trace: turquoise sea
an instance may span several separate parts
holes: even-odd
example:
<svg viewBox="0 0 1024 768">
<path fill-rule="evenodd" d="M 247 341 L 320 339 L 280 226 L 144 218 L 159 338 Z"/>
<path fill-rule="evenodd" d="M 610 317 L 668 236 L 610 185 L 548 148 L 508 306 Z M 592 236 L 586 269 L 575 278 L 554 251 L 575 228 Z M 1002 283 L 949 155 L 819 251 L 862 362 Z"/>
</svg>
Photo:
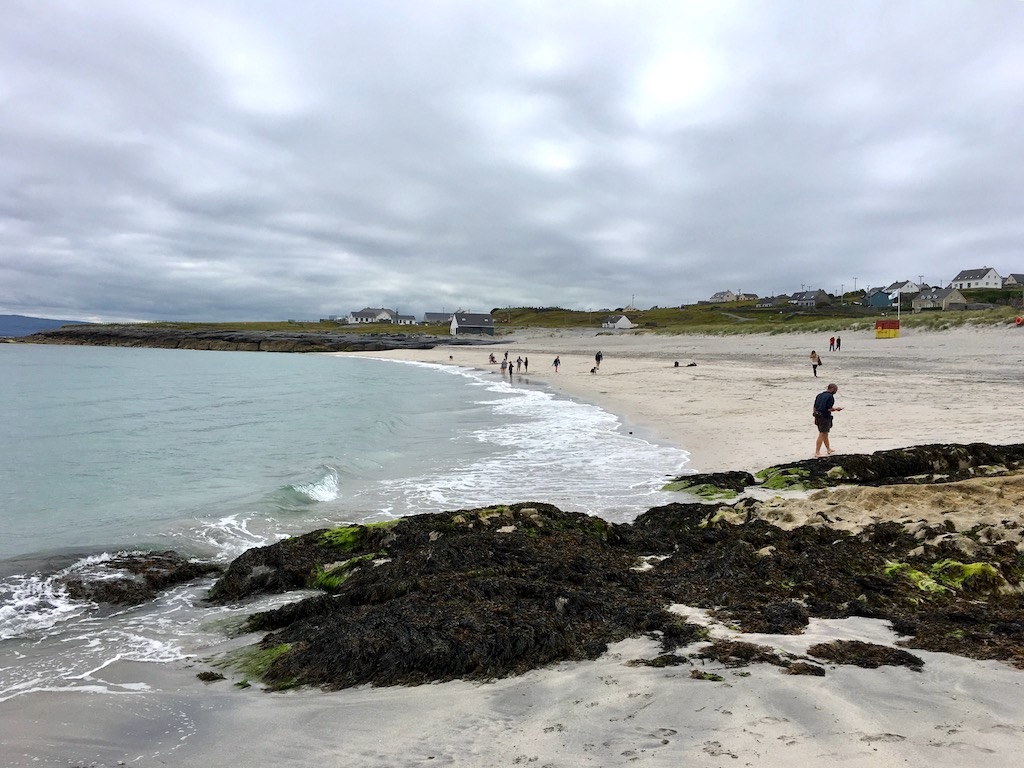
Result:
<svg viewBox="0 0 1024 768">
<path fill-rule="evenodd" d="M 242 608 L 210 608 L 201 600 L 209 581 L 173 590 L 152 604 L 118 612 L 70 600 L 60 585 L 60 574 L 90 567 L 120 551 L 166 549 L 226 562 L 248 548 L 313 528 L 532 499 L 625 522 L 653 506 L 673 501 L 659 486 L 686 464 L 686 452 L 633 436 L 612 413 L 554 395 L 538 380 L 523 375 L 510 383 L 492 372 L 346 356 L 0 344 L 0 707 L 58 691 L 131 694 L 144 683 L 102 674 L 114 660 L 173 665 L 196 657 L 224 636 L 218 620 Z"/>
</svg>

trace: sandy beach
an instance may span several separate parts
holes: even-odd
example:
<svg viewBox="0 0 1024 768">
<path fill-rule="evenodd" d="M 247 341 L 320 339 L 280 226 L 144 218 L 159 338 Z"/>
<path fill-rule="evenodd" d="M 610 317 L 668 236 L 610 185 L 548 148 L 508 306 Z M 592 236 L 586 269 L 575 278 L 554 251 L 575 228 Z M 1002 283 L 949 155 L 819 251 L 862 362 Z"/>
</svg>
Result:
<svg viewBox="0 0 1024 768">
<path fill-rule="evenodd" d="M 659 655 L 657 642 L 639 637 L 616 644 L 595 662 L 568 663 L 489 683 L 455 682 L 407 688 L 357 688 L 334 693 L 302 690 L 279 694 L 234 689 L 229 681 L 207 685 L 193 678 L 203 663 L 151 671 L 152 690 L 95 708 L 88 695 L 55 692 L 5 715 L 0 730 L 7 765 L 56 765 L 87 756 L 94 765 L 167 765 L 488 766 L 778 766 L 840 763 L 845 766 L 1018 767 L 1024 727 L 1024 673 L 1006 664 L 922 651 L 923 670 L 886 666 L 874 670 L 826 663 L 827 677 L 792 676 L 764 663 L 736 670 L 710 661 L 700 668 L 723 679 L 694 679 L 688 667 L 656 668 L 627 663 Z M 532 332 L 509 335 L 495 348 L 442 346 L 432 350 L 365 353 L 370 356 L 490 369 L 487 354 L 530 357 L 530 372 L 513 375 L 510 386 L 545 384 L 560 393 L 600 405 L 623 418 L 624 427 L 689 450 L 692 471 L 755 470 L 812 456 L 815 433 L 810 413 L 812 399 L 829 381 L 839 384 L 833 446 L 838 452 L 865 452 L 928 443 L 1021 442 L 1024 331 L 1003 328 L 912 334 L 880 341 L 868 333 L 843 334 L 841 353 L 829 353 L 827 338 L 803 336 L 676 337 L 586 332 Z M 825 507 L 837 525 L 848 528 L 879 520 L 956 520 L 958 530 L 984 520 L 1020 528 L 1024 481 L 1014 476 L 927 487 L 838 488 L 778 501 L 776 522 L 793 525 L 811 520 Z M 899 639 L 886 622 L 871 619 L 813 620 L 801 635 L 742 635 L 690 607 L 672 607 L 689 621 L 709 624 L 712 637 L 741 639 L 800 655 L 818 641 L 852 638 L 894 647 Z M 811 348 L 825 359 L 816 380 L 808 362 Z M 596 351 L 605 353 L 600 373 L 591 374 Z M 557 354 L 563 363 L 557 375 L 550 364 Z M 260 639 L 254 636 L 231 640 L 229 646 Z M 64 725 L 49 720 L 55 706 Z"/>
<path fill-rule="evenodd" d="M 444 345 L 433 349 L 364 353 L 374 357 L 411 360 L 500 370 L 486 362 L 488 353 L 529 358 L 529 374 L 514 374 L 510 386 L 541 382 L 564 394 L 600 405 L 654 436 L 690 451 L 690 469 L 700 472 L 759 469 L 812 456 L 816 432 L 811 416 L 812 399 L 831 381 L 840 386 L 836 401 L 844 410 L 836 415 L 831 446 L 839 453 L 864 453 L 919 444 L 959 442 L 1015 443 L 1021 440 L 1020 424 L 1024 421 L 1024 329 L 1006 327 L 925 332 L 905 331 L 899 339 L 875 339 L 873 330 L 842 334 L 842 351 L 829 353 L 827 336 L 800 334 L 733 336 L 668 336 L 649 333 L 582 331 L 523 331 L 499 338 L 500 345 L 491 349 Z M 815 349 L 823 358 L 815 380 L 808 355 Z M 599 373 L 590 374 L 598 350 L 605 355 Z M 557 375 L 551 363 L 558 355 L 562 364 Z"/>
</svg>

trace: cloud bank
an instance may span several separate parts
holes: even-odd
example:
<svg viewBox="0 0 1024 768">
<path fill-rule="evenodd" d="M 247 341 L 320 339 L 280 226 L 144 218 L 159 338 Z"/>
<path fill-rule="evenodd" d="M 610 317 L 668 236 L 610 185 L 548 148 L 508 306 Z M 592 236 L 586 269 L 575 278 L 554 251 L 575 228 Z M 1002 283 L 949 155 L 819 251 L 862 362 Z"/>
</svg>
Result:
<svg viewBox="0 0 1024 768">
<path fill-rule="evenodd" d="M 375 305 L 407 312 L 555 305 L 579 309 L 688 304 L 725 288 L 765 295 L 819 286 L 830 292 L 909 279 L 945 285 L 961 269 L 993 265 L 1001 274 L 1024 271 L 1024 177 L 1019 170 L 1024 151 L 1024 3 L 1006 1 L 832 3 L 517 1 L 490 0 L 249 2 L 13 0 L 0 10 L 0 312 L 84 319 L 198 320 L 313 319 Z"/>
</svg>

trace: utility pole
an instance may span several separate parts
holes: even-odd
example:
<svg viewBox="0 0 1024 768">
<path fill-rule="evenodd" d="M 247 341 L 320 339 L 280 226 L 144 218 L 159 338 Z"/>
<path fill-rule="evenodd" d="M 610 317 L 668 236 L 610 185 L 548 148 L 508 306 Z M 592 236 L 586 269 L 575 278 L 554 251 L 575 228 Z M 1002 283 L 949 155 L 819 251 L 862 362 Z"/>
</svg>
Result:
<svg viewBox="0 0 1024 768">
<path fill-rule="evenodd" d="M 845 302 L 845 284 L 841 284 L 840 299 L 841 297 L 841 307 Z"/>
<path fill-rule="evenodd" d="M 857 282 L 858 278 L 856 277 L 853 278 L 854 282 L 854 286 L 853 290 L 855 294 L 857 290 Z"/>
</svg>

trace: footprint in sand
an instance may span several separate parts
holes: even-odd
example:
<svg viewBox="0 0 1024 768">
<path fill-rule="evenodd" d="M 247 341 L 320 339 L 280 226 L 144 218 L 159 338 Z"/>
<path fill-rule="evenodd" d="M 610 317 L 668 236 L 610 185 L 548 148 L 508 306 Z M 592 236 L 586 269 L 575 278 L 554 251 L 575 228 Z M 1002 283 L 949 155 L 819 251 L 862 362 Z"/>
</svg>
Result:
<svg viewBox="0 0 1024 768">
<path fill-rule="evenodd" d="M 636 729 L 638 733 L 642 734 L 643 739 L 639 744 L 645 749 L 654 749 L 666 746 L 671 743 L 671 737 L 678 735 L 678 731 L 671 728 L 664 727 L 662 728 L 657 728 L 651 731 L 647 731 L 643 729 Z"/>
<path fill-rule="evenodd" d="M 726 756 L 734 758 L 738 758 L 738 755 L 722 747 L 721 743 L 717 741 L 709 741 L 704 743 L 703 747 L 703 751 L 708 754 L 715 757 L 722 756 Z"/>
<path fill-rule="evenodd" d="M 882 733 L 878 734 L 865 734 L 861 736 L 860 741 L 865 742 L 896 742 L 905 741 L 906 737 L 898 734 L 886 733 Z"/>
</svg>

